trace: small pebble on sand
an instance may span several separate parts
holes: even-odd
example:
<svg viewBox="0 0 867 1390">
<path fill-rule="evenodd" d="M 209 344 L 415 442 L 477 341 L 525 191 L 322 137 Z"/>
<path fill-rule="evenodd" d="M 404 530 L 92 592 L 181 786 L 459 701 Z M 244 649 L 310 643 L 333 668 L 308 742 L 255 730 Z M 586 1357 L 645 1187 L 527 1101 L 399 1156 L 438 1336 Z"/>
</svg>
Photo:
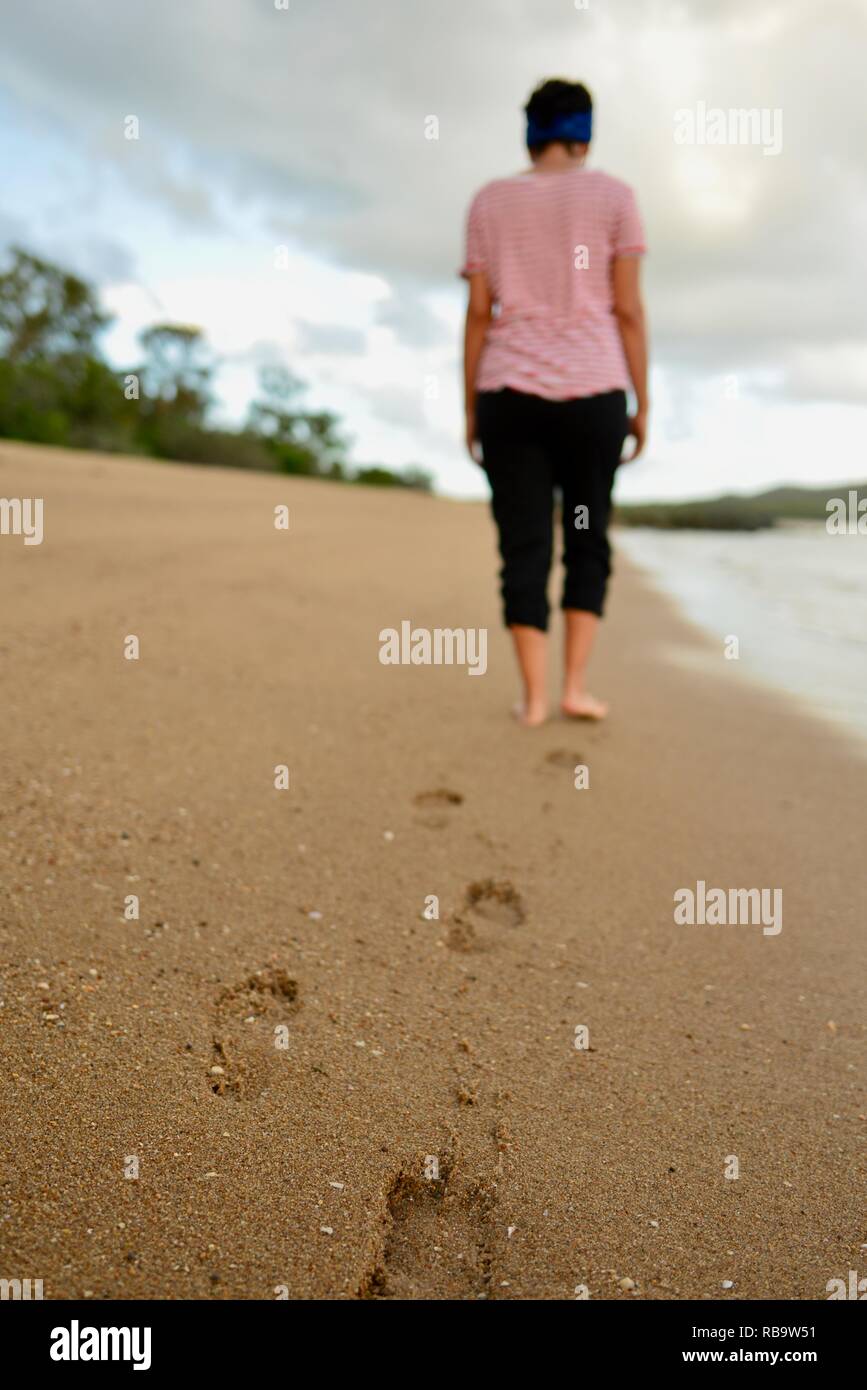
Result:
<svg viewBox="0 0 867 1390">
<path fill-rule="evenodd" d="M 733 1281 L 729 1280 L 723 1280 L 722 1283 L 722 1289 L 730 1289 L 734 1287 Z"/>
</svg>

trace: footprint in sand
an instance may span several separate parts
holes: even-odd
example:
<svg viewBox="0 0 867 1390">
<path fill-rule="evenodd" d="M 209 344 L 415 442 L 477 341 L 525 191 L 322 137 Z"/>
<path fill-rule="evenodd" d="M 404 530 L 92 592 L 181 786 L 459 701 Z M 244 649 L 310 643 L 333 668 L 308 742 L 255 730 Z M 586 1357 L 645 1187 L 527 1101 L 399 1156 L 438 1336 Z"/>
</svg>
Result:
<svg viewBox="0 0 867 1390">
<path fill-rule="evenodd" d="M 463 804 L 464 798 L 461 793 L 447 788 L 440 788 L 422 792 L 413 797 L 413 803 L 421 813 L 419 822 L 428 828 L 439 829 L 445 828 L 449 824 L 454 808 Z"/>
<path fill-rule="evenodd" d="M 553 750 L 546 755 L 545 760 L 546 764 L 574 772 L 575 767 L 586 764 L 586 758 L 581 752 L 571 752 L 567 750 Z"/>
<path fill-rule="evenodd" d="M 238 1099 L 249 1099 L 260 1093 L 267 1083 L 269 1071 L 280 1064 L 286 1053 L 276 1046 L 277 1028 L 287 1023 L 300 1006 L 298 983 L 282 969 L 266 967 L 250 975 L 237 984 L 221 989 L 215 998 L 212 1046 L 213 1058 L 208 1071 L 208 1085 L 216 1095 Z"/>
<path fill-rule="evenodd" d="M 481 1184 L 462 1184 L 454 1177 L 450 1162 L 444 1160 L 438 1180 L 402 1170 L 391 1183 L 386 1199 L 386 1230 L 382 1250 L 358 1288 L 358 1298 L 370 1300 L 420 1300 L 437 1299 L 470 1300 L 490 1298 L 496 1286 L 492 1275 L 493 1199 Z"/>
<path fill-rule="evenodd" d="M 463 951 L 485 950 L 494 945 L 498 935 L 497 928 L 513 928 L 522 924 L 526 919 L 526 912 L 521 896 L 510 882 L 487 879 L 472 883 L 465 889 L 461 906 L 449 926 L 447 945 L 452 949 Z"/>
</svg>

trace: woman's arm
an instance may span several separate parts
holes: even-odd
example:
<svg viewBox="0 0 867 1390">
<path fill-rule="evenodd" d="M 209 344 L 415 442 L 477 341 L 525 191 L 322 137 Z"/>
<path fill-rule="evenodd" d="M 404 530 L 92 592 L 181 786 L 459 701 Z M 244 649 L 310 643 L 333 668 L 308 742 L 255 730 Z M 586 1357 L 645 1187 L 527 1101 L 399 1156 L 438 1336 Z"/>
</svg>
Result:
<svg viewBox="0 0 867 1390">
<path fill-rule="evenodd" d="M 479 361 L 492 314 L 493 301 L 484 271 L 469 275 L 469 295 L 465 325 L 464 354 L 465 403 L 467 448 L 474 461 L 478 462 L 474 450 L 476 439 L 475 404 L 476 398 L 476 383 Z"/>
<path fill-rule="evenodd" d="M 623 256 L 615 258 L 612 264 L 612 278 L 614 310 L 630 376 L 636 396 L 636 412 L 629 422 L 629 432 L 635 439 L 635 447 L 629 459 L 636 459 L 643 450 L 646 437 L 649 404 L 647 392 L 647 345 L 645 317 L 640 287 L 640 258 Z"/>
</svg>

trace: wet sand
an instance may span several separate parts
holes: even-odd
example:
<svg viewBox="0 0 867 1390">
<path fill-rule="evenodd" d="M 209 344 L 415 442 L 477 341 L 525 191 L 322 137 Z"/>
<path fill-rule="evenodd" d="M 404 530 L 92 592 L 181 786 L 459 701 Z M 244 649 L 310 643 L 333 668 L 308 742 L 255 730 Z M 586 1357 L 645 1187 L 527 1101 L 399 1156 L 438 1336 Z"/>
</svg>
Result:
<svg viewBox="0 0 867 1390">
<path fill-rule="evenodd" d="M 0 765 L 0 1084 L 3 1094 L 0 1277 L 43 1278 L 46 1298 L 394 1298 L 627 1299 L 827 1298 L 826 1284 L 867 1263 L 864 1193 L 865 763 L 847 742 L 759 688 L 621 562 L 592 685 L 614 708 L 603 728 L 560 721 L 526 732 L 508 718 L 515 684 L 493 580 L 497 562 L 487 509 L 414 495 L 5 444 L 0 445 L 0 496 L 45 498 L 45 543 L 0 536 L 2 761 Z M 489 628 L 488 671 L 380 665 L 378 633 L 407 617 L 420 627 Z M 673 893 L 702 879 L 712 886 L 783 889 L 783 931 L 770 937 L 757 925 L 675 926 Z M 290 531 L 274 530 L 273 507 L 290 506 Z M 126 635 L 140 638 L 140 660 L 123 659 Z M 575 765 L 589 767 L 590 788 L 575 790 Z M 273 786 L 279 764 L 289 767 L 289 790 Z M 430 895 L 439 897 L 439 920 L 422 915 Z M 139 920 L 124 917 L 130 894 L 140 900 Z M 589 1048 L 575 1049 L 577 1026 L 589 1028 Z"/>
</svg>

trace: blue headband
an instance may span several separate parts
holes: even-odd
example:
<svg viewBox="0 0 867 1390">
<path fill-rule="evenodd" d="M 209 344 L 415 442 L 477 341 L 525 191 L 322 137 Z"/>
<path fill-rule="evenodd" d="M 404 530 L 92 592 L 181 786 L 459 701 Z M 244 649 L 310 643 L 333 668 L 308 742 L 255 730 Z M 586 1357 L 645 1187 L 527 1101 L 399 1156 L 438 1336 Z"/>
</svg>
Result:
<svg viewBox="0 0 867 1390">
<path fill-rule="evenodd" d="M 559 116 L 549 125 L 542 125 L 528 117 L 526 140 L 528 147 L 534 147 L 550 141 L 561 141 L 587 143 L 591 140 L 592 122 L 592 112 L 576 112 Z"/>
</svg>

